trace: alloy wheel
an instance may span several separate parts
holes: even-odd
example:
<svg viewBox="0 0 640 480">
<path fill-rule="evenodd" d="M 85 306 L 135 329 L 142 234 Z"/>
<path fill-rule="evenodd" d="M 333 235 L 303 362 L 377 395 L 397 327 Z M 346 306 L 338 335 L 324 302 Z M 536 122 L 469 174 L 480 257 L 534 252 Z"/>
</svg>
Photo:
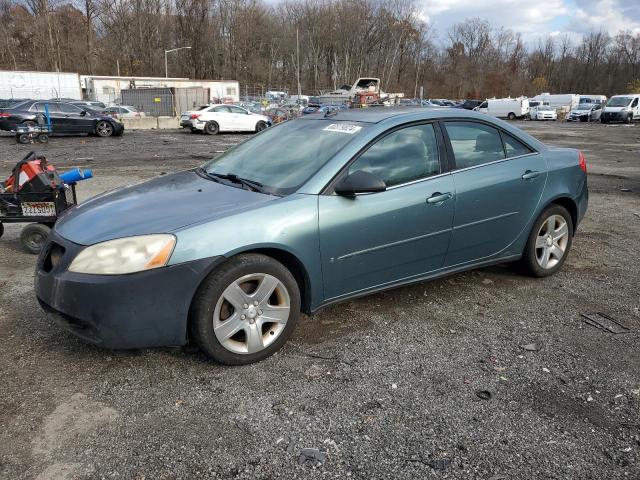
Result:
<svg viewBox="0 0 640 480">
<path fill-rule="evenodd" d="M 223 347 L 232 352 L 240 354 L 254 354 L 263 350 L 273 343 L 283 332 L 289 318 L 291 306 L 290 296 L 284 284 L 277 278 L 271 275 L 262 273 L 256 273 L 243 276 L 234 281 L 224 290 L 215 307 L 213 318 L 213 329 L 217 339 Z"/>
<path fill-rule="evenodd" d="M 113 128 L 112 125 L 105 121 L 104 121 L 97 123 L 96 130 L 97 134 L 102 137 L 106 137 L 111 136 L 113 132 Z"/>
<path fill-rule="evenodd" d="M 563 216 L 559 215 L 552 215 L 543 222 L 538 232 L 535 245 L 536 253 L 536 259 L 540 267 L 544 269 L 552 269 L 559 263 L 565 254 L 569 239 L 569 230 L 567 222 Z"/>
</svg>

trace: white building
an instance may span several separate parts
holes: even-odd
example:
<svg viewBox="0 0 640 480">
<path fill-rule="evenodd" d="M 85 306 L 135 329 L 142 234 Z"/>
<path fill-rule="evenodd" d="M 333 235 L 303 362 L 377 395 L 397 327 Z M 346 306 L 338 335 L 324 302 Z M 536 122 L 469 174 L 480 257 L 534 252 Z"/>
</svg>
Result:
<svg viewBox="0 0 640 480">
<path fill-rule="evenodd" d="M 178 88 L 201 87 L 209 90 L 210 101 L 213 103 L 218 102 L 239 102 L 239 81 L 221 80 L 193 80 L 185 78 L 144 77 L 106 76 L 93 76 L 81 75 L 80 81 L 85 98 L 94 101 L 100 101 L 106 104 L 117 102 L 120 97 L 121 89 L 138 88 Z"/>
</svg>

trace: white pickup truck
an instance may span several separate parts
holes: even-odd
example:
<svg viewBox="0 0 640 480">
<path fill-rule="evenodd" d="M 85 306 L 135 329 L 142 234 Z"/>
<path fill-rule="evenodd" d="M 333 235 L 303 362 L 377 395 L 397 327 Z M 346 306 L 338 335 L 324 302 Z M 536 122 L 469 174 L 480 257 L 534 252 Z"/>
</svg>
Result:
<svg viewBox="0 0 640 480">
<path fill-rule="evenodd" d="M 217 104 L 215 105 L 206 105 L 199 108 L 199 109 L 182 113 L 180 120 L 181 127 L 190 129 L 194 133 L 203 131 L 208 134 L 214 135 L 220 132 L 228 132 L 232 131 L 245 132 L 258 132 L 263 130 L 271 125 L 270 119 L 266 116 L 253 113 L 243 108 L 233 105 L 227 105 Z"/>
</svg>

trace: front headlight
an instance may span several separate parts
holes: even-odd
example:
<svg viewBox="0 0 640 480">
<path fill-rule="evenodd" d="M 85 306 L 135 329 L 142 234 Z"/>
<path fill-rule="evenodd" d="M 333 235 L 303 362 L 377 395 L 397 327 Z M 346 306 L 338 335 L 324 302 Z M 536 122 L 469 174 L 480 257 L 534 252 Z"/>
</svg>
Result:
<svg viewBox="0 0 640 480">
<path fill-rule="evenodd" d="M 176 238 L 169 234 L 155 234 L 123 238 L 104 242 L 87 247 L 76 256 L 69 267 L 69 271 L 79 273 L 109 275 L 132 273 L 161 267 L 167 264 L 176 243 Z"/>
</svg>

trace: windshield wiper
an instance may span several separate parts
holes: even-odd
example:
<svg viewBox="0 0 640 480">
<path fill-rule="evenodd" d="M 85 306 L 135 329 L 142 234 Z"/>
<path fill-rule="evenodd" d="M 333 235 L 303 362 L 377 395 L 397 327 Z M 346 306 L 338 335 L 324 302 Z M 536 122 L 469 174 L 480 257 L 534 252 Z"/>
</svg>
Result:
<svg viewBox="0 0 640 480">
<path fill-rule="evenodd" d="M 264 189 L 264 185 L 262 183 L 244 178 L 232 173 L 226 174 L 222 174 L 206 172 L 207 176 L 215 178 L 218 178 L 232 181 L 232 182 L 241 184 L 255 191 L 263 193 Z"/>
</svg>

